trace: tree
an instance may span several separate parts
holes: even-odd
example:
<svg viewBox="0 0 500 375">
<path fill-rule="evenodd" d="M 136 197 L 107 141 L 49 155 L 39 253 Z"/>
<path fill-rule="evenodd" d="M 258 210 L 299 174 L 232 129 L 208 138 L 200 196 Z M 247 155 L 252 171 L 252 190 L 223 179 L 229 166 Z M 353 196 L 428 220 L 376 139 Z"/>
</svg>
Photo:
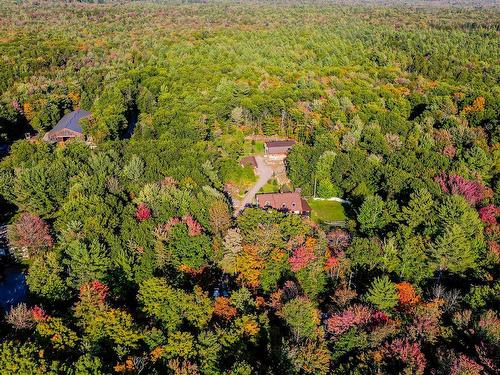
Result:
<svg viewBox="0 0 500 375">
<path fill-rule="evenodd" d="M 288 358 L 292 363 L 297 372 L 308 374 L 323 374 L 325 375 L 329 373 L 329 367 L 331 354 L 324 341 L 314 342 L 316 341 L 306 341 L 305 343 L 298 345 L 292 345 L 287 354 Z"/>
<path fill-rule="evenodd" d="M 29 269 L 26 281 L 31 292 L 36 294 L 51 301 L 61 301 L 68 298 L 68 289 L 63 277 L 63 267 L 61 263 L 61 258 L 56 251 L 51 251 L 44 255 L 35 258 Z"/>
<path fill-rule="evenodd" d="M 123 175 L 128 179 L 134 182 L 136 182 L 143 176 L 145 165 L 142 159 L 140 158 L 136 155 L 132 155 L 132 156 L 129 162 L 124 166 L 123 171 Z"/>
<path fill-rule="evenodd" d="M 22 344 L 11 341 L 5 341 L 0 344 L 0 367 L 5 375 L 29 374 L 50 375 L 54 375 L 58 373 L 58 363 L 44 359 L 40 352 L 40 348 L 29 342 L 22 343 Z"/>
<path fill-rule="evenodd" d="M 336 156 L 336 153 L 332 151 L 325 151 L 319 158 L 316 167 L 316 172 L 315 176 L 318 183 L 316 192 L 319 197 L 328 198 L 333 197 L 339 195 L 339 189 L 334 186 L 331 180 L 331 172 L 332 166 Z"/>
<path fill-rule="evenodd" d="M 236 308 L 230 305 L 230 301 L 228 298 L 224 297 L 219 297 L 215 299 L 214 313 L 215 315 L 220 317 L 224 319 L 230 320 L 234 317 L 236 316 L 237 312 Z"/>
<path fill-rule="evenodd" d="M 209 208 L 210 227 L 213 233 L 219 235 L 223 235 L 231 225 L 231 218 L 227 204 L 221 200 L 217 200 L 211 204 Z"/>
<path fill-rule="evenodd" d="M 102 371 L 102 364 L 101 360 L 97 357 L 93 356 L 90 354 L 85 354 L 80 356 L 74 364 L 71 374 L 74 375 L 102 375 L 106 374 Z"/>
<path fill-rule="evenodd" d="M 402 208 L 401 218 L 412 230 L 416 229 L 421 225 L 427 227 L 431 226 L 435 220 L 435 203 L 432 198 L 432 195 L 425 189 L 421 189 L 411 194 L 408 206 Z"/>
<path fill-rule="evenodd" d="M 32 258 L 44 250 L 47 250 L 53 246 L 53 241 L 48 224 L 43 220 L 37 216 L 26 213 L 22 213 L 9 228 L 9 240 L 11 244 L 16 250 L 17 255 L 26 258 Z"/>
<path fill-rule="evenodd" d="M 165 247 L 157 247 L 157 254 L 160 264 L 164 263 L 163 259 L 170 263 L 176 267 L 187 267 L 196 270 L 207 264 L 212 255 L 212 250 L 209 237 L 205 234 L 201 234 L 194 236 L 189 236 L 189 229 L 187 225 L 179 221 L 178 223 L 173 222 L 167 229 L 168 237 Z"/>
<path fill-rule="evenodd" d="M 395 285 L 398 293 L 398 297 L 399 303 L 403 306 L 410 306 L 415 304 L 419 302 L 420 301 L 420 297 L 416 294 L 416 292 L 414 288 L 410 283 L 406 282 L 402 282 Z"/>
<path fill-rule="evenodd" d="M 360 230 L 364 233 L 368 234 L 372 234 L 376 231 L 381 229 L 390 221 L 385 210 L 385 204 L 383 200 L 379 196 L 375 195 L 366 198 L 361 207 L 358 214 L 357 218 L 360 225 Z"/>
<path fill-rule="evenodd" d="M 315 339 L 318 333 L 317 330 L 320 322 L 319 317 L 319 313 L 310 300 L 305 297 L 297 297 L 284 305 L 281 310 L 280 314 L 289 326 L 294 336 L 297 341 L 305 339 Z"/>
<path fill-rule="evenodd" d="M 242 244 L 242 237 L 238 228 L 232 228 L 234 229 L 229 229 L 224 237 L 222 248 L 223 253 L 221 258 L 219 262 L 221 268 L 226 272 L 230 274 L 236 274 L 236 264 L 237 258 L 243 250 Z"/>
<path fill-rule="evenodd" d="M 25 303 L 21 303 L 12 307 L 7 314 L 6 319 L 7 323 L 11 325 L 14 329 L 19 330 L 24 330 L 32 328 L 34 325 L 31 308 L 30 310 Z"/>
<path fill-rule="evenodd" d="M 136 328 L 132 316 L 124 310 L 110 307 L 106 300 L 109 288 L 96 279 L 81 286 L 79 300 L 75 307 L 75 317 L 77 317 L 79 326 L 83 329 L 84 336 L 83 338 L 87 343 L 96 347 L 110 343 L 118 357 L 121 357 L 138 347 L 139 342 L 141 335 Z"/>
<path fill-rule="evenodd" d="M 416 374 L 420 375 L 424 373 L 427 363 L 425 357 L 417 343 L 412 343 L 405 339 L 395 339 L 392 343 L 386 345 L 386 349 L 389 361 L 396 359 L 400 361 L 404 364 L 407 373 Z"/>
<path fill-rule="evenodd" d="M 14 183 L 14 188 L 15 200 L 18 206 L 24 210 L 43 217 L 51 217 L 55 212 L 64 196 L 68 181 L 64 168 L 58 163 L 53 163 L 47 166 L 40 163 L 32 167 L 18 170 Z"/>
<path fill-rule="evenodd" d="M 477 253 L 471 247 L 466 235 L 460 225 L 454 224 L 446 228 L 444 233 L 436 239 L 436 244 L 433 253 L 433 257 L 438 268 L 442 270 L 448 270 L 452 272 L 462 273 L 471 268 L 476 268 Z"/>
<path fill-rule="evenodd" d="M 164 279 L 152 278 L 141 283 L 138 295 L 138 299 L 142 306 L 144 312 L 158 320 L 167 331 L 175 331 L 182 321 L 182 304 L 184 297 L 183 293 L 169 286 Z"/>
<path fill-rule="evenodd" d="M 381 310 L 385 311 L 389 311 L 398 304 L 398 295 L 394 283 L 392 283 L 388 277 L 384 275 L 384 276 L 376 278 L 372 283 L 366 297 L 367 300 L 376 306 Z"/>
<path fill-rule="evenodd" d="M 97 241 L 94 241 L 89 244 L 78 241 L 72 241 L 65 250 L 68 257 L 64 262 L 67 266 L 69 275 L 68 281 L 68 285 L 75 289 L 80 287 L 83 284 L 92 280 L 106 280 L 107 272 L 110 268 L 110 260 L 107 253 L 107 249 L 102 244 Z"/>
<path fill-rule="evenodd" d="M 47 319 L 42 320 L 38 321 L 36 328 L 36 332 L 42 337 L 46 338 L 50 342 L 50 346 L 56 350 L 63 351 L 67 350 L 72 349 L 76 346 L 78 339 L 77 334 L 72 330 L 65 326 L 61 318 L 48 317 Z"/>
<path fill-rule="evenodd" d="M 352 327 L 365 325 L 372 322 L 373 315 L 373 311 L 369 308 L 365 306 L 361 305 L 353 305 L 352 307 L 348 307 L 345 311 L 335 314 L 328 318 L 326 324 L 328 332 L 335 336 L 339 336 L 346 332 Z"/>
<path fill-rule="evenodd" d="M 136 210 L 135 216 L 136 218 L 139 222 L 147 220 L 151 218 L 151 211 L 149 207 L 144 203 L 140 203 L 142 204 L 139 204 Z"/>
<path fill-rule="evenodd" d="M 466 180 L 466 179 L 459 175 L 454 174 L 450 175 L 441 174 L 434 179 L 437 181 L 444 193 L 455 194 L 463 196 L 470 205 L 475 205 L 485 198 L 490 193 L 486 187 L 477 181 Z"/>
</svg>

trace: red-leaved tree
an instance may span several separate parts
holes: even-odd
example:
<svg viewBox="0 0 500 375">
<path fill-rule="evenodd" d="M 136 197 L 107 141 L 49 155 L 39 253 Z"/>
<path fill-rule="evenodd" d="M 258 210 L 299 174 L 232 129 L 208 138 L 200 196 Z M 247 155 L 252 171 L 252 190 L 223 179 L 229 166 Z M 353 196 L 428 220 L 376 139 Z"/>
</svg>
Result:
<svg viewBox="0 0 500 375">
<path fill-rule="evenodd" d="M 389 358 L 393 359 L 395 358 L 399 360 L 406 365 L 407 369 L 413 374 L 423 374 L 425 370 L 426 365 L 426 361 L 425 357 L 417 343 L 412 343 L 405 339 L 396 339 L 390 344 L 386 345 L 386 352 Z"/>
<path fill-rule="evenodd" d="M 34 321 L 38 322 L 47 320 L 48 319 L 48 315 L 46 314 L 45 310 L 40 307 L 37 305 L 35 305 L 32 309 L 31 311 L 32 315 Z"/>
<path fill-rule="evenodd" d="M 470 205 L 475 205 L 487 197 L 491 195 L 491 189 L 489 189 L 477 181 L 468 180 L 456 174 L 449 175 L 443 174 L 435 177 L 436 182 L 438 183 L 443 191 L 449 194 L 455 194 L 463 196 Z"/>
<path fill-rule="evenodd" d="M 151 211 L 149 207 L 148 207 L 146 203 L 140 203 L 137 208 L 136 211 L 135 216 L 137 220 L 141 222 L 142 221 L 149 220 L 147 219 L 151 218 Z"/>
<path fill-rule="evenodd" d="M 337 336 L 347 331 L 354 326 L 366 324 L 372 320 L 373 316 L 372 310 L 368 307 L 362 305 L 356 304 L 337 314 L 333 315 L 328 319 L 326 323 L 328 332 L 332 333 L 333 335 Z"/>
<path fill-rule="evenodd" d="M 104 303 L 109 292 L 109 288 L 104 284 L 97 280 L 94 280 L 84 284 L 80 288 L 80 299 L 84 299 L 87 298 L 92 300 L 100 304 L 104 304 Z"/>
<path fill-rule="evenodd" d="M 482 374 L 483 367 L 467 356 L 462 353 L 453 363 L 451 369 L 451 375 L 460 375 L 464 374 L 471 375 L 478 375 Z"/>
<path fill-rule="evenodd" d="M 497 222 L 497 217 L 500 213 L 500 208 L 497 208 L 495 205 L 491 204 L 481 208 L 478 210 L 480 219 L 485 223 L 491 225 L 495 225 Z"/>
<path fill-rule="evenodd" d="M 48 224 L 44 220 L 37 216 L 26 213 L 22 213 L 17 219 L 9 228 L 9 240 L 11 245 L 18 251 L 18 255 L 29 258 L 37 254 L 41 251 L 53 247 L 53 241 Z"/>
<path fill-rule="evenodd" d="M 191 215 L 187 215 L 182 218 L 182 221 L 187 225 L 188 229 L 188 235 L 191 237 L 197 236 L 201 234 L 202 232 L 202 227 Z"/>
</svg>

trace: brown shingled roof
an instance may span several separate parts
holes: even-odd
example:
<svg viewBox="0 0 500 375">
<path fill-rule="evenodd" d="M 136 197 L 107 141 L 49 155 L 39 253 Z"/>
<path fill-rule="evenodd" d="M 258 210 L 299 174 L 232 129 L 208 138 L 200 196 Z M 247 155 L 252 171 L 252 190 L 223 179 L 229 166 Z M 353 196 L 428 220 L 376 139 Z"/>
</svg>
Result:
<svg viewBox="0 0 500 375">
<path fill-rule="evenodd" d="M 240 161 L 240 165 L 245 166 L 250 165 L 254 168 L 257 168 L 257 162 L 255 157 L 253 156 L 249 156 L 242 158 Z"/>
<path fill-rule="evenodd" d="M 283 147 L 292 147 L 295 143 L 295 141 L 291 140 L 286 140 L 282 141 L 270 141 L 266 142 L 266 144 L 268 148 Z"/>
<path fill-rule="evenodd" d="M 298 211 L 301 213 L 307 213 L 311 211 L 311 209 L 305 200 L 301 198 L 300 192 L 289 192 L 285 193 L 271 193 L 257 194 L 256 197 L 259 208 L 265 208 L 269 207 L 273 208 L 277 210 L 292 211 Z"/>
</svg>

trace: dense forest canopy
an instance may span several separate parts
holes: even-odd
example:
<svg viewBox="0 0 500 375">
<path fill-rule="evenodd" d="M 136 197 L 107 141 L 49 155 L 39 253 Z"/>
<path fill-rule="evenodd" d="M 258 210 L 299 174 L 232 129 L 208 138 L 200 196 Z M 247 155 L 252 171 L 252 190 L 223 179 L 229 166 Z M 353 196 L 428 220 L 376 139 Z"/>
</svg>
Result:
<svg viewBox="0 0 500 375">
<path fill-rule="evenodd" d="M 193 3 L 102 1 L 1 1 L 0 6 L 0 145 L 9 149 L 0 160 L 0 223 L 8 226 L 10 258 L 1 258 L 0 268 L 13 263 L 24 265 L 29 293 L 26 300 L 0 312 L 0 366 L 2 374 L 366 374 L 490 374 L 499 373 L 500 216 L 500 12 L 495 2 L 350 2 L 219 2 Z M 259 147 L 248 136 L 286 137 L 297 142 L 284 162 L 290 183 L 306 197 L 339 197 L 349 201 L 345 226 L 337 227 L 289 213 L 251 208 L 236 216 L 227 187 L 253 179 L 251 168 L 239 166 L 239 160 Z M 81 122 L 87 142 L 47 143 L 41 139 L 67 114 L 81 107 L 92 114 Z"/>
</svg>

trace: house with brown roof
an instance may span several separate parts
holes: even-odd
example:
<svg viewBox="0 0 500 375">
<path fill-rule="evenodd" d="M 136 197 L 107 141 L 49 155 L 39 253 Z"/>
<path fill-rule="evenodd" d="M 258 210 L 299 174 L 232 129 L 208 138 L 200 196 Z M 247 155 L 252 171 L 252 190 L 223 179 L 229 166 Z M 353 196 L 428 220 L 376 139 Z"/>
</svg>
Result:
<svg viewBox="0 0 500 375">
<path fill-rule="evenodd" d="M 268 159 L 273 160 L 284 160 L 295 143 L 295 141 L 291 140 L 285 140 L 281 141 L 271 141 L 265 142 L 265 154 Z"/>
<path fill-rule="evenodd" d="M 43 139 L 47 142 L 63 142 L 72 139 L 78 138 L 83 140 L 85 138 L 83 132 L 81 125 L 80 120 L 87 117 L 91 115 L 88 111 L 81 109 L 72 112 L 65 115 L 57 124 L 53 129 L 46 133 Z"/>
<path fill-rule="evenodd" d="M 308 204 L 306 200 L 302 198 L 300 192 L 296 191 L 295 192 L 277 193 L 267 193 L 257 194 L 256 198 L 258 206 L 263 209 L 270 208 L 285 212 L 290 212 L 303 215 L 309 215 L 311 212 L 311 208 Z"/>
<path fill-rule="evenodd" d="M 253 168 L 257 168 L 257 161 L 255 157 L 253 156 L 246 156 L 248 157 L 243 157 L 240 161 L 240 165 L 243 167 L 249 165 Z"/>
</svg>

